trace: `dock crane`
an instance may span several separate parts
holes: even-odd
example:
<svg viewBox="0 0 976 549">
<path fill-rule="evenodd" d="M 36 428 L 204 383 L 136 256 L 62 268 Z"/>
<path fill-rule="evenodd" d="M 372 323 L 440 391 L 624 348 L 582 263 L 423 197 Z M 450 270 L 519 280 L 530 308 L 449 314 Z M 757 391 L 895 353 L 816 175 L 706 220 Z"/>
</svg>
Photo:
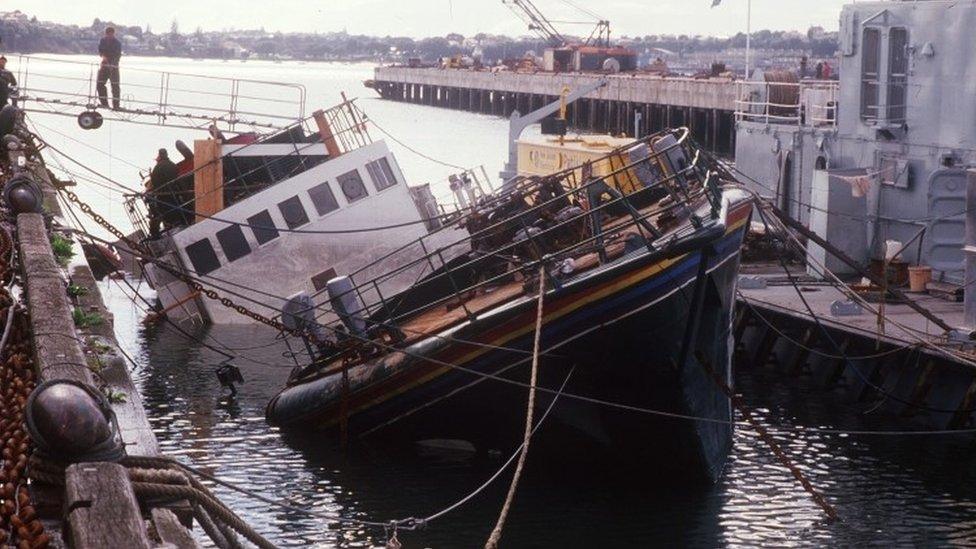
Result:
<svg viewBox="0 0 976 549">
<path fill-rule="evenodd" d="M 524 115 L 517 110 L 512 113 L 509 122 L 508 158 L 503 170 L 499 174 L 504 186 L 513 180 L 517 176 L 518 154 L 517 142 L 523 132 L 528 126 L 542 121 L 549 116 L 559 112 L 559 120 L 563 121 L 563 134 L 565 130 L 566 107 L 571 103 L 609 84 L 608 78 L 602 77 L 575 90 L 564 87 L 559 100 L 551 103 Z"/>
<path fill-rule="evenodd" d="M 591 25 L 594 21 L 553 21 L 546 17 L 531 0 L 501 0 L 507 7 L 528 25 L 528 29 L 534 32 L 546 41 L 549 46 L 558 48 L 573 45 L 555 26 L 555 23 L 577 25 Z M 583 8 L 567 0 L 563 0 L 569 5 L 596 20 L 596 24 L 588 37 L 581 45 L 588 46 L 610 47 L 610 22 L 591 11 Z"/>
</svg>

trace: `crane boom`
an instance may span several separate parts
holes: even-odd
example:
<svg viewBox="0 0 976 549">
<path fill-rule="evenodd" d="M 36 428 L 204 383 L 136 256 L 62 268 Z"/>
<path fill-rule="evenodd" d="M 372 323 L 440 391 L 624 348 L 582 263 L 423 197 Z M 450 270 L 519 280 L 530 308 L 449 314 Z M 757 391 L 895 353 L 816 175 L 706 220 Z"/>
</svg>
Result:
<svg viewBox="0 0 976 549">
<path fill-rule="evenodd" d="M 537 8 L 531 0 L 502 0 L 503 3 L 528 25 L 529 30 L 536 32 L 539 36 L 543 38 L 551 45 L 557 47 L 565 45 L 567 41 L 554 26 L 552 22 Z"/>
</svg>

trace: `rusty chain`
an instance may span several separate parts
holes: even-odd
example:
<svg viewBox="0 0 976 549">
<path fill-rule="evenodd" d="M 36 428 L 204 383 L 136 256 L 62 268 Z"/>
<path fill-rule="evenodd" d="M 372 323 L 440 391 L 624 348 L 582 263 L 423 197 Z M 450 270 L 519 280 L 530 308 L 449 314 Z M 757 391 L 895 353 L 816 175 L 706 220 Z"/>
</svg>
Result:
<svg viewBox="0 0 976 549">
<path fill-rule="evenodd" d="M 225 296 L 221 296 L 217 291 L 206 287 L 196 279 L 188 275 L 178 268 L 160 261 L 151 258 L 151 252 L 143 244 L 133 240 L 95 211 L 88 204 L 84 202 L 73 192 L 64 188 L 58 189 L 70 201 L 75 204 L 87 215 L 101 227 L 106 230 L 141 256 L 145 260 L 155 264 L 183 282 L 192 289 L 230 309 L 242 315 L 280 331 L 299 337 L 314 337 L 311 332 L 294 330 L 287 327 L 280 321 L 268 317 L 239 304 Z"/>
</svg>

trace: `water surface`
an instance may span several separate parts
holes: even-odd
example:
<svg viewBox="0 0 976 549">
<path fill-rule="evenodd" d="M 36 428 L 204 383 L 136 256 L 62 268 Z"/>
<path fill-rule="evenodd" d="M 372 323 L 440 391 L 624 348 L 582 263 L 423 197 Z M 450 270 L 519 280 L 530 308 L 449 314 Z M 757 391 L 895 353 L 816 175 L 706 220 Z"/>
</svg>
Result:
<svg viewBox="0 0 976 549">
<path fill-rule="evenodd" d="M 953 437 L 863 437 L 803 432 L 777 439 L 837 510 L 843 521 L 827 525 L 822 512 L 752 431 L 737 430 L 725 477 L 714 486 L 649 483 L 637 473 L 530 460 L 502 539 L 508 547 L 735 546 L 976 545 L 976 454 L 972 441 Z M 428 515 L 449 505 L 479 485 L 497 469 L 502 458 L 423 452 L 414 447 L 390 447 L 381 441 L 344 453 L 322 435 L 287 437 L 264 423 L 264 405 L 283 383 L 292 365 L 283 343 L 262 327 L 218 327 L 197 336 L 212 345 L 231 349 L 246 380 L 236 399 L 228 400 L 212 373 L 222 356 L 171 331 L 141 326 L 141 311 L 113 281 L 101 285 L 115 317 L 118 336 L 140 365 L 134 375 L 144 397 L 153 427 L 165 452 L 248 488 L 311 509 L 376 520 Z M 123 68 L 133 66 L 304 83 L 310 108 L 334 104 L 343 90 L 363 97 L 361 105 L 385 130 L 429 156 L 463 166 L 485 164 L 490 175 L 500 170 L 505 155 L 507 124 L 498 118 L 377 100 L 360 82 L 371 75 L 369 65 L 353 64 L 188 61 L 162 59 L 126 59 Z M 762 422 L 768 425 L 829 426 L 853 429 L 894 427 L 893 419 L 882 416 L 871 402 L 853 405 L 838 395 L 807 387 L 805 381 L 745 368 L 736 376 L 740 391 Z M 189 131 L 109 123 L 96 132 L 80 132 L 72 118 L 36 114 L 32 119 L 45 138 L 98 171 L 131 187 L 139 187 L 139 168 L 150 169 L 157 148 L 199 136 Z M 384 544 L 383 530 L 344 526 L 276 509 L 220 488 L 216 491 L 260 531 L 284 547 L 366 547 Z M 420 532 L 400 534 L 407 547 L 481 547 L 497 516 L 508 485 L 507 476 L 471 502 Z M 389 142 L 411 182 L 442 182 L 454 169 L 417 155 L 395 142 Z M 77 192 L 119 226 L 127 223 L 117 192 L 83 183 Z M 88 175 L 65 160 L 68 170 Z"/>
</svg>

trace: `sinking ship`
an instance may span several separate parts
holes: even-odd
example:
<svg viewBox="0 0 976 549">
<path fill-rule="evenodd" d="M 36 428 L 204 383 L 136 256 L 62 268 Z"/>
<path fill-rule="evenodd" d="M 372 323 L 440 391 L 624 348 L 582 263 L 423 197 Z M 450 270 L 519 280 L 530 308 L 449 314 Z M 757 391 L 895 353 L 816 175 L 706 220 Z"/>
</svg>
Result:
<svg viewBox="0 0 976 549">
<path fill-rule="evenodd" d="M 731 320 L 741 244 L 751 216 L 750 196 L 736 188 L 728 173 L 700 151 L 684 128 L 605 148 L 600 155 L 545 175 L 521 176 L 477 200 L 447 227 L 421 236 L 371 264 L 331 278 L 322 290 L 296 300 L 284 309 L 283 321 L 303 334 L 314 361 L 293 370 L 285 388 L 267 405 L 267 420 L 286 429 L 325 429 L 345 439 L 392 433 L 409 437 L 463 439 L 482 449 L 515 446 L 521 439 L 537 322 L 540 336 L 537 408 L 546 409 L 558 398 L 545 432 L 571 441 L 572 454 L 589 455 L 588 449 L 609 449 L 612 458 L 633 463 L 668 462 L 666 466 L 713 480 L 721 474 L 732 440 L 732 410 L 724 390 L 731 386 Z M 436 245 L 437 233 L 459 228 L 463 233 L 448 245 Z M 416 282 L 396 292 L 405 274 Z"/>
<path fill-rule="evenodd" d="M 408 242 L 430 234 L 438 246 L 455 239 L 451 229 L 441 230 L 443 222 L 461 209 L 456 198 L 438 201 L 428 184 L 409 187 L 393 154 L 382 140 L 371 140 L 366 115 L 350 100 L 319 112 L 285 129 L 262 136 L 245 132 L 227 139 L 220 135 L 195 141 L 192 148 L 178 141 L 177 148 L 185 157 L 177 164 L 178 176 L 149 193 L 130 197 L 125 204 L 132 223 L 145 237 L 153 256 L 143 266 L 145 277 L 158 294 L 158 312 L 177 323 L 204 324 L 251 323 L 254 319 L 211 300 L 188 284 L 184 273 L 208 290 L 235 294 L 241 303 L 257 313 L 270 317 L 277 316 L 287 296 L 321 291 L 332 277 L 368 266 Z M 474 170 L 454 175 L 464 189 L 458 195 L 468 204 L 491 189 L 484 173 Z M 155 215 L 162 231 L 154 231 L 147 210 L 146 197 L 155 202 Z M 414 280 L 403 276 L 390 284 L 392 290 L 406 289 Z"/>
</svg>

